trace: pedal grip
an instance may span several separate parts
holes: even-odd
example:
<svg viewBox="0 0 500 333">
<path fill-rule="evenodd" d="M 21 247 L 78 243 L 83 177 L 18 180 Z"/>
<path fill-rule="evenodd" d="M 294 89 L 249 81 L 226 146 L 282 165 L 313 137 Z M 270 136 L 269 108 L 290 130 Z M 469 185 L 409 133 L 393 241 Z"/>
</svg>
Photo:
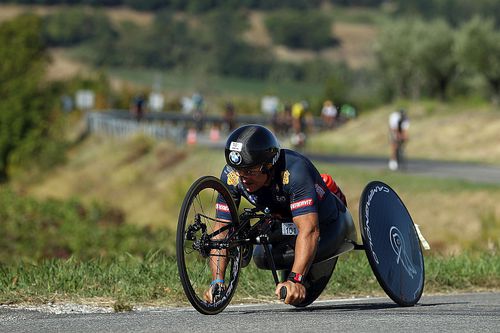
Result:
<svg viewBox="0 0 500 333">
<path fill-rule="evenodd" d="M 280 300 L 285 300 L 287 295 L 287 290 L 285 286 L 282 286 L 280 289 Z"/>
</svg>

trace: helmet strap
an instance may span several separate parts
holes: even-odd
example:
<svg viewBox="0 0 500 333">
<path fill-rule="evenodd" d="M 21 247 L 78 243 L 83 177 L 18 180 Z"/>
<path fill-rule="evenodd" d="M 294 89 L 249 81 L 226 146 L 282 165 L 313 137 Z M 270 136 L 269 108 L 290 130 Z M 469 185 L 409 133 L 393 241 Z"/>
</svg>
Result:
<svg viewBox="0 0 500 333">
<path fill-rule="evenodd" d="M 261 172 L 266 175 L 267 175 L 267 179 L 265 184 L 268 185 L 269 185 L 273 177 L 272 166 L 273 165 L 267 164 L 268 165 L 264 164 L 261 167 Z"/>
</svg>

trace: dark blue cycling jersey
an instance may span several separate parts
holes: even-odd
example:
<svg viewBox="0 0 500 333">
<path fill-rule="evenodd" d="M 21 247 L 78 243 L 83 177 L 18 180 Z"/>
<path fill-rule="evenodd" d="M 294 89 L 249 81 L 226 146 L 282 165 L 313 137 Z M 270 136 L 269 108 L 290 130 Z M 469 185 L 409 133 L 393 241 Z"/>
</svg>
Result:
<svg viewBox="0 0 500 333">
<path fill-rule="evenodd" d="M 319 172 L 308 158 L 292 150 L 282 149 L 279 158 L 271 172 L 272 179 L 270 184 L 252 193 L 247 191 L 241 182 L 238 175 L 233 168 L 227 165 L 223 169 L 220 179 L 226 184 L 238 208 L 242 196 L 259 209 L 269 208 L 272 213 L 286 219 L 314 212 L 318 213 L 320 224 L 328 223 L 337 219 L 339 213 L 335 198 L 325 184 Z M 217 218 L 230 220 L 231 218 L 228 207 L 220 195 L 217 201 Z"/>
</svg>

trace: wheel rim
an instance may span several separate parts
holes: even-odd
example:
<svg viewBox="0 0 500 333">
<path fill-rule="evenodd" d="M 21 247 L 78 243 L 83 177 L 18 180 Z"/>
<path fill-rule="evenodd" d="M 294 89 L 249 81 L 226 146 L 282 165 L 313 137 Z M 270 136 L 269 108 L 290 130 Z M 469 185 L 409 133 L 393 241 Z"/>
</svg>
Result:
<svg viewBox="0 0 500 333">
<path fill-rule="evenodd" d="M 230 250 L 213 249 L 214 240 L 221 242 L 225 240 L 230 230 L 217 235 L 213 236 L 214 231 L 220 226 L 228 226 L 216 219 L 216 205 L 218 195 L 229 196 L 222 184 L 214 181 L 201 181 L 198 185 L 194 184 L 190 193 L 186 198 L 181 213 L 178 234 L 178 259 L 179 271 L 184 289 L 189 300 L 198 311 L 208 314 L 218 313 L 228 304 L 235 290 L 238 278 L 241 259 L 241 252 L 239 248 L 234 248 Z M 209 287 L 212 280 L 212 272 L 210 267 L 221 267 L 222 259 L 227 257 L 227 266 L 224 278 L 227 288 L 220 298 L 212 303 L 205 301 L 204 294 Z M 237 214 L 233 211 L 232 216 Z"/>
</svg>

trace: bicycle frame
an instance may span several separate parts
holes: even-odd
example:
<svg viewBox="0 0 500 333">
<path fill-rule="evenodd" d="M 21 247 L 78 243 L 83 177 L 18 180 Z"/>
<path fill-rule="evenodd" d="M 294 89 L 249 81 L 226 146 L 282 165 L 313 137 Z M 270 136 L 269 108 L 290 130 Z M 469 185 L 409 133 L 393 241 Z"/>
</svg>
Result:
<svg viewBox="0 0 500 333">
<path fill-rule="evenodd" d="M 219 256 L 216 254 L 210 254 L 212 250 L 230 250 L 242 245 L 253 244 L 260 244 L 264 245 L 265 254 L 271 268 L 276 285 L 279 282 L 273 257 L 269 248 L 269 231 L 274 223 L 281 221 L 281 219 L 273 218 L 271 214 L 266 212 L 262 213 L 258 213 L 260 210 L 256 208 L 251 209 L 245 208 L 243 213 L 239 217 L 238 227 L 234 229 L 234 221 L 229 222 L 219 220 L 200 214 L 195 215 L 195 223 L 190 226 L 187 233 L 187 237 L 198 230 L 202 229 L 204 236 L 193 243 L 193 249 L 197 250 L 205 257 L 210 255 L 215 256 Z M 201 217 L 217 222 L 227 224 L 209 234 L 205 234 L 206 230 L 206 226 L 201 221 Z M 223 240 L 214 239 L 217 235 L 229 231 L 228 236 Z M 249 227 L 251 219 L 260 219 L 254 225 Z"/>
</svg>

